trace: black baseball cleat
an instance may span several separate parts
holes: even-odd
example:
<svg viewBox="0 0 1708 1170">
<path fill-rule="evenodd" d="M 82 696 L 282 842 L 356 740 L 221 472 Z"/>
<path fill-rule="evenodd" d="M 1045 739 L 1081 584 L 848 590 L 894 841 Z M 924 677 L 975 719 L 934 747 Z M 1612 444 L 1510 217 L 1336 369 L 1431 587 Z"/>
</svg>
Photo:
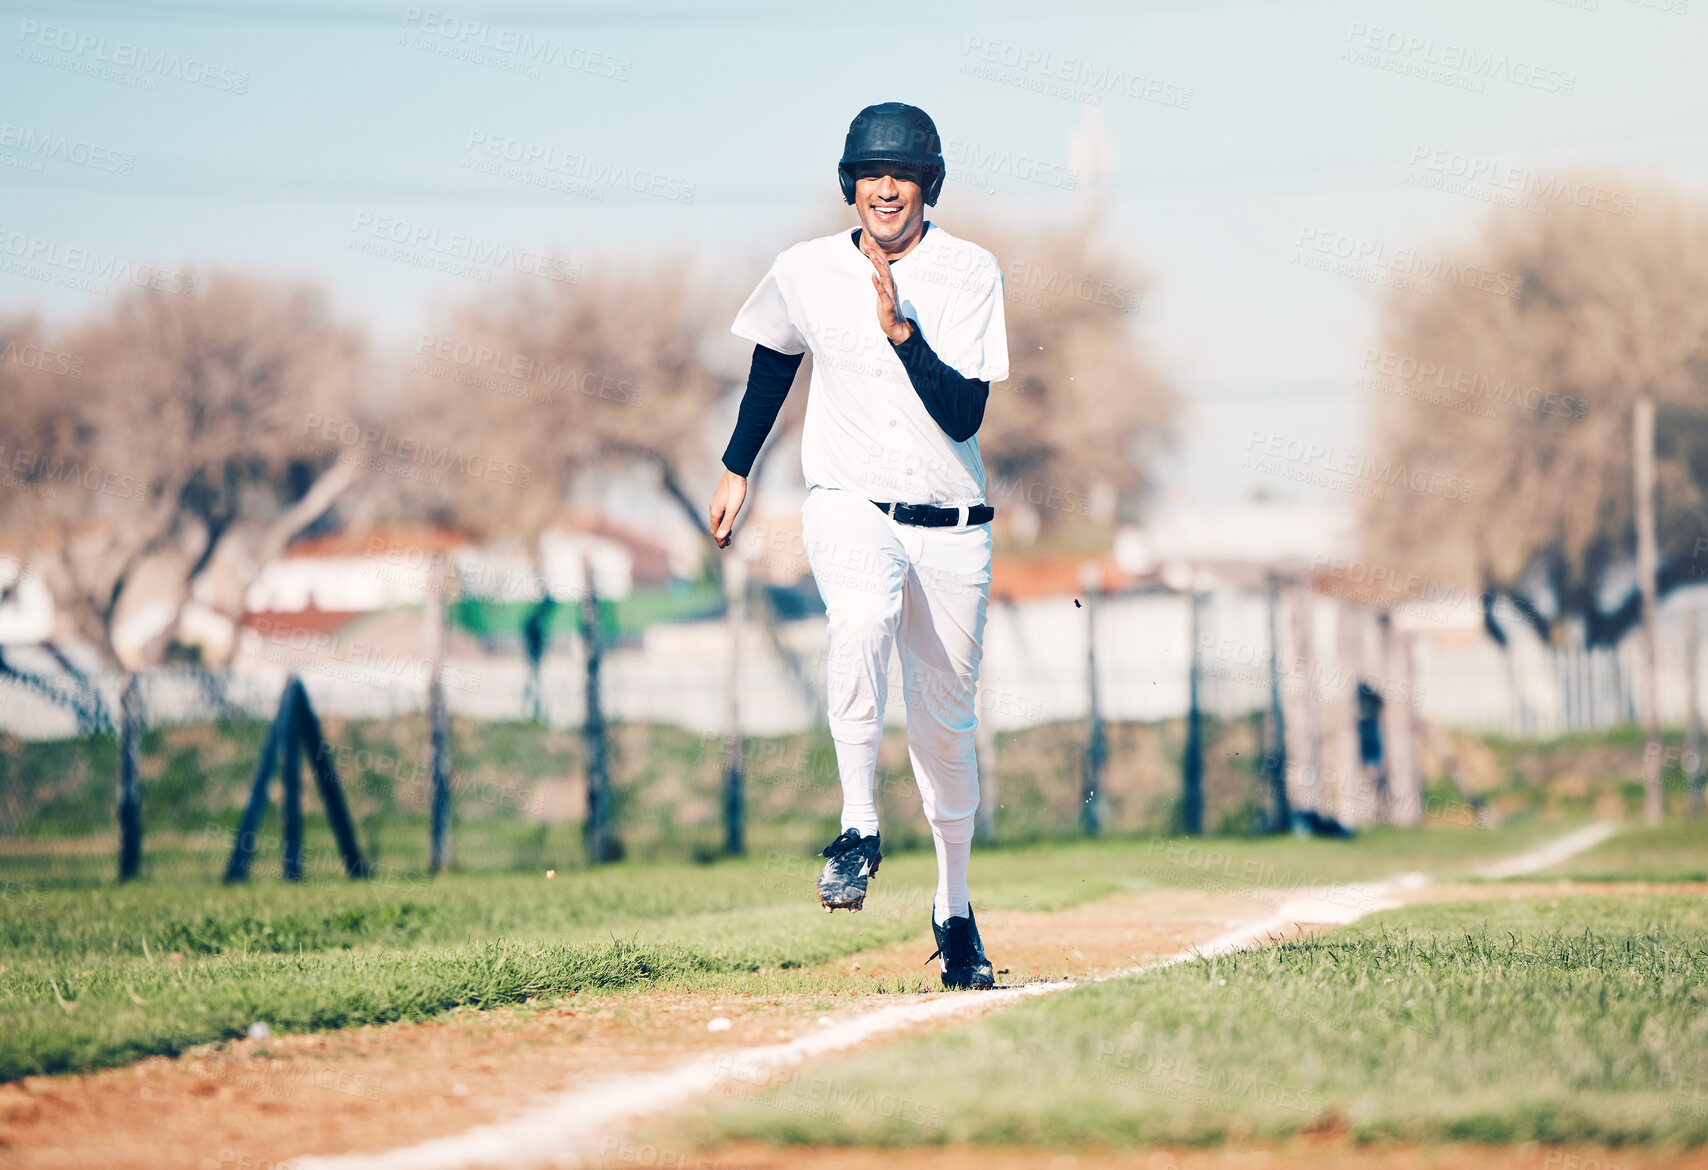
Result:
<svg viewBox="0 0 1708 1170">
<path fill-rule="evenodd" d="M 862 908 L 867 892 L 867 881 L 879 871 L 881 834 L 862 835 L 858 828 L 849 828 L 821 851 L 821 856 L 828 858 L 817 884 L 817 891 L 820 902 L 828 912 L 840 908 L 856 912 Z"/>
<path fill-rule="evenodd" d="M 956 916 L 939 925 L 932 910 L 932 925 L 938 950 L 925 961 L 941 956 L 943 969 L 941 976 L 944 987 L 951 989 L 990 989 L 994 987 L 994 974 L 991 964 L 985 956 L 973 913 L 970 905 L 966 917 Z"/>
</svg>

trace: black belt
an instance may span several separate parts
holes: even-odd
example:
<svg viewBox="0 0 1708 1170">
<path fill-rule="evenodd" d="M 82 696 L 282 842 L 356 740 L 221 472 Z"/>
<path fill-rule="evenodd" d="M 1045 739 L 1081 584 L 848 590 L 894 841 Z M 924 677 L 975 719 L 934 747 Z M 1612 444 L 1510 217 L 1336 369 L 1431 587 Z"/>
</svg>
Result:
<svg viewBox="0 0 1708 1170">
<path fill-rule="evenodd" d="M 931 527 L 956 527 L 963 524 L 974 525 L 991 521 L 994 516 L 994 508 L 984 503 L 963 508 L 938 506 L 926 504 L 893 503 L 872 501 L 877 508 L 890 516 L 899 523 L 916 526 Z"/>
</svg>

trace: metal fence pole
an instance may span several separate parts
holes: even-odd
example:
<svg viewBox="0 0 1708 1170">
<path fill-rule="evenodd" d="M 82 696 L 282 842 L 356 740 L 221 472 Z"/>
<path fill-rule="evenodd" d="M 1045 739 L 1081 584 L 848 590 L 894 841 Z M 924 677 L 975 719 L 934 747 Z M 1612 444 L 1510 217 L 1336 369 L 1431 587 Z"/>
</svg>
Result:
<svg viewBox="0 0 1708 1170">
<path fill-rule="evenodd" d="M 1185 834 L 1194 836 L 1203 834 L 1204 803 L 1203 782 L 1203 753 L 1200 706 L 1200 640 L 1204 595 L 1195 588 L 1191 592 L 1190 649 L 1188 684 L 1188 709 L 1186 719 L 1181 812 L 1181 829 Z"/>
<path fill-rule="evenodd" d="M 1094 563 L 1082 567 L 1081 582 L 1085 596 L 1087 649 L 1086 664 L 1088 694 L 1087 741 L 1083 759 L 1080 819 L 1082 835 L 1097 837 L 1102 829 L 1103 779 L 1107 753 L 1106 731 L 1100 710 L 1097 659 L 1097 615 L 1101 590 L 1100 572 Z"/>
<path fill-rule="evenodd" d="M 302 783 L 300 741 L 298 730 L 298 706 L 301 696 L 301 683 L 293 678 L 287 686 L 281 703 L 280 718 L 283 724 L 279 747 L 279 763 L 281 784 L 282 858 L 282 877 L 287 881 L 298 882 L 302 881 Z"/>
<path fill-rule="evenodd" d="M 141 813 L 140 770 L 140 742 L 143 718 L 140 674 L 131 671 L 126 677 L 121 699 L 120 751 L 117 810 L 120 838 L 117 879 L 122 882 L 137 878 L 141 873 L 143 827 Z"/>
</svg>

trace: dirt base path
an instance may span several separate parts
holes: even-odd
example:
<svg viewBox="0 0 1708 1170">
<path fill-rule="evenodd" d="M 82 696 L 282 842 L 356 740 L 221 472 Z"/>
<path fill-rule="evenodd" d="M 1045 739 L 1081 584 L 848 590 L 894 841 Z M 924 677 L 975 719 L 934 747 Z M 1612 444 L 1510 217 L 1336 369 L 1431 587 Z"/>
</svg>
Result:
<svg viewBox="0 0 1708 1170">
<path fill-rule="evenodd" d="M 681 1079 L 700 1058 L 786 1048 L 797 1061 L 834 1033 L 864 1044 L 897 1033 L 885 1017 L 909 1031 L 958 1023 L 1026 995 L 1060 989 L 1064 978 L 1095 978 L 1167 960 L 1196 947 L 1240 948 L 1317 929 L 1404 901 L 1702 889 L 1704 884 L 1568 883 L 1430 885 L 1418 880 L 1334 888 L 1323 898 L 1287 899 L 1281 893 L 1179 891 L 1117 896 L 1056 913 L 992 911 L 981 916 L 981 932 L 1012 993 L 895 994 L 896 981 L 930 977 L 928 940 L 919 939 L 838 960 L 822 969 L 837 990 L 809 994 L 647 993 L 575 998 L 548 1006 L 455 1013 L 439 1021 L 209 1045 L 177 1059 L 154 1058 L 125 1069 L 71 1077 L 37 1077 L 0 1087 L 0 1145 L 6 1165 L 40 1170 L 76 1167 L 268 1170 L 301 1156 L 373 1153 L 372 1163 L 417 1169 L 430 1157 L 422 1144 L 440 1138 L 436 1166 L 535 1164 L 543 1159 L 521 1153 L 517 1140 L 555 1156 L 568 1152 L 566 1119 L 597 1125 L 601 1136 L 628 1105 L 598 1098 L 695 1085 Z M 966 1151 L 981 1166 L 1281 1166 L 1294 1156 L 1279 1147 L 1178 1155 L 1156 1151 L 1081 1162 L 1047 1160 L 1074 1156 Z M 706 1166 L 869 1165 L 873 1153 L 754 1149 L 734 1160 L 690 1157 L 686 1164 Z M 1540 867 L 1566 842 L 1583 849 L 1610 831 L 1606 826 L 1579 831 L 1506 865 Z M 1555 1170 L 1648 1165 L 1622 1156 L 1617 1162 L 1549 1161 Z M 1520 1162 L 1422 1160 L 1397 1165 L 1524 1165 Z M 620 1157 L 611 1165 L 649 1165 L 642 1157 Z M 707 1029 L 714 1017 L 729 1021 L 722 1031 Z"/>
<path fill-rule="evenodd" d="M 443 1020 L 208 1045 L 180 1058 L 149 1058 L 130 1067 L 71 1077 L 32 1077 L 0 1088 L 0 1162 L 29 1170 L 80 1167 L 267 1170 L 299 1155 L 389 1150 L 515 1117 L 544 1098 L 628 1073 L 660 1071 L 700 1055 L 790 1040 L 865 1008 L 946 998 L 936 995 L 872 994 L 900 978 L 935 980 L 935 968 L 922 965 L 931 943 L 922 938 L 839 960 L 823 969 L 837 976 L 842 990 L 814 995 L 638 994 L 575 998 L 555 1007 L 456 1012 Z M 1267 900 L 1198 891 L 1119 896 L 1055 913 L 992 911 L 979 917 L 988 950 L 1015 983 L 1107 974 L 1178 952 L 1271 914 Z M 728 1031 L 709 1032 L 706 1024 L 715 1016 L 730 1020 Z"/>
</svg>

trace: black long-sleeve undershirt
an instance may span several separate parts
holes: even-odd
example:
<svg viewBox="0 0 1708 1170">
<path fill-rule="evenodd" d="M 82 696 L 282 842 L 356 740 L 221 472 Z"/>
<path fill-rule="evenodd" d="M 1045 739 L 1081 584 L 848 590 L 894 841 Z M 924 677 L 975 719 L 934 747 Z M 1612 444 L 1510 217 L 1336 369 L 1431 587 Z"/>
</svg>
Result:
<svg viewBox="0 0 1708 1170">
<path fill-rule="evenodd" d="M 963 377 L 934 353 L 915 324 L 909 338 L 899 345 L 891 344 L 929 415 L 952 440 L 962 443 L 973 436 L 981 426 L 989 390 L 989 382 Z M 747 476 L 786 399 L 805 354 L 785 354 L 758 343 L 754 349 L 747 386 L 739 408 L 737 422 L 722 460 L 728 471 Z"/>
<path fill-rule="evenodd" d="M 974 436 L 981 425 L 990 387 L 987 381 L 966 378 L 941 360 L 930 347 L 915 323 L 907 340 L 899 344 L 890 342 L 928 413 L 954 442 L 964 442 Z"/>
<path fill-rule="evenodd" d="M 777 417 L 805 355 L 782 353 L 761 344 L 755 344 L 747 386 L 739 408 L 736 426 L 723 457 L 724 466 L 735 474 L 746 477 Z"/>
</svg>

